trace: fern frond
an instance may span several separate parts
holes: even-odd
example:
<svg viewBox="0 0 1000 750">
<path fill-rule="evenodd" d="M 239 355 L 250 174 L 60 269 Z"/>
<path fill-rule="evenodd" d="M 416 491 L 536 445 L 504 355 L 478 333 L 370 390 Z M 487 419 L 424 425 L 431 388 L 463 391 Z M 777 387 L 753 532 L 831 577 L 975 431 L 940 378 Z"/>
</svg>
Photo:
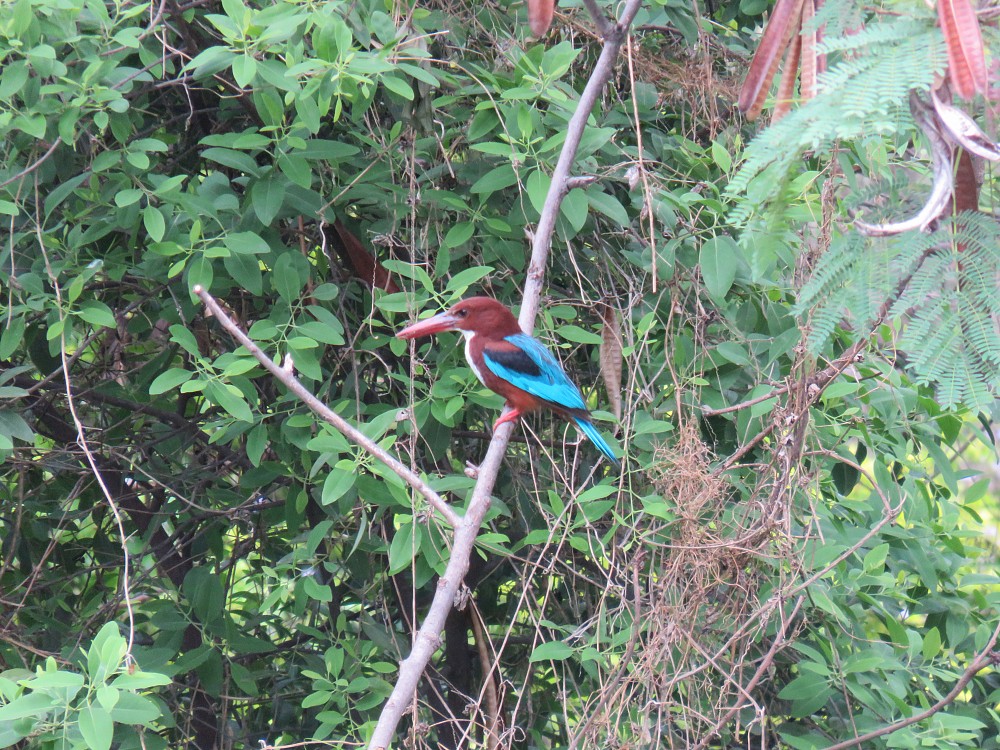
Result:
<svg viewBox="0 0 1000 750">
<path fill-rule="evenodd" d="M 944 221 L 934 233 L 909 233 L 885 240 L 850 237 L 837 241 L 815 267 L 813 276 L 803 287 L 796 309 L 800 314 L 811 307 L 809 346 L 823 346 L 842 317 L 859 327 L 870 328 L 881 306 L 890 300 L 889 317 L 896 322 L 898 333 L 896 342 L 917 382 L 934 386 L 939 401 L 947 408 L 962 404 L 979 410 L 989 405 L 1000 384 L 1000 301 L 997 289 L 1000 278 L 1000 226 L 993 217 L 971 211 Z M 909 280 L 899 292 L 900 281 Z"/>
<path fill-rule="evenodd" d="M 933 23 L 933 17 L 928 14 L 924 20 L 908 19 L 886 23 L 872 23 L 860 29 L 845 29 L 836 36 L 828 31 L 821 43 L 817 45 L 817 52 L 827 54 L 846 51 L 857 51 L 872 46 L 889 44 L 904 41 L 909 37 L 926 32 L 928 22 Z"/>
</svg>

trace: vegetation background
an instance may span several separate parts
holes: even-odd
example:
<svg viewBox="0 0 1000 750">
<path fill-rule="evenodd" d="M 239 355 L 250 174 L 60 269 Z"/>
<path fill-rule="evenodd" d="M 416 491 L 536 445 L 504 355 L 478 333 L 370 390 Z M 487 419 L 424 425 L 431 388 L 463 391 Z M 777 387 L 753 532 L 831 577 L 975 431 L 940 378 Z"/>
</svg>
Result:
<svg viewBox="0 0 1000 750">
<path fill-rule="evenodd" d="M 501 399 L 481 389 L 451 335 L 413 346 L 391 336 L 421 313 L 482 292 L 517 307 L 526 283 L 528 249 L 572 115 L 603 45 L 585 8 L 566 2 L 543 39 L 531 38 L 523 4 L 309 0 L 13 0 L 0 4 L 0 317 L 0 747 L 143 748 L 353 747 L 367 742 L 450 554 L 452 528 L 411 487 L 310 412 L 208 316 L 191 289 L 205 287 L 272 357 L 293 356 L 296 374 L 320 399 L 418 472 L 458 510 L 467 502 Z M 557 220 L 536 333 L 559 354 L 625 458 L 619 474 L 550 414 L 525 419 L 510 444 L 463 588 L 396 740 L 409 748 L 823 748 L 856 744 L 877 748 L 998 748 L 1000 679 L 993 667 L 998 626 L 994 396 L 1000 357 L 995 174 L 981 168 L 979 202 L 923 231 L 872 239 L 856 232 L 851 219 L 913 214 L 931 188 L 928 147 L 909 110 L 909 92 L 927 92 L 950 64 L 936 10 L 924 4 L 826 0 L 804 30 L 822 28 L 828 64 L 815 97 L 766 130 L 734 109 L 768 6 L 766 0 L 644 3 L 585 130 Z M 988 64 L 1000 45 L 995 8 L 978 9 Z M 988 127 L 994 115 L 989 95 L 962 106 Z"/>
</svg>

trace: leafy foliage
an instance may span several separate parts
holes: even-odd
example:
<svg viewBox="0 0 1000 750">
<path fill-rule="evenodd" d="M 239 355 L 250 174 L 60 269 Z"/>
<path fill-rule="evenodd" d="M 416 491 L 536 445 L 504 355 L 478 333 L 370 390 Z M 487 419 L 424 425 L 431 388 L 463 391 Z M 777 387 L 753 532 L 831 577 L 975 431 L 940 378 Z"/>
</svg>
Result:
<svg viewBox="0 0 1000 750">
<path fill-rule="evenodd" d="M 137 726 L 152 727 L 161 716 L 160 705 L 139 691 L 168 684 L 171 678 L 155 672 L 143 672 L 125 664 L 128 645 L 115 622 L 109 622 L 103 626 L 87 650 L 85 663 L 80 665 L 80 671 L 60 669 L 51 656 L 32 674 L 26 670 L 8 670 L 0 681 L 4 702 L 0 709 L 0 745 L 7 747 L 28 736 L 35 742 L 73 747 L 82 745 L 97 750 L 106 750 L 115 742 L 121 747 L 141 747 Z"/>
<path fill-rule="evenodd" d="M 810 311 L 810 345 L 820 349 L 844 317 L 865 328 L 886 315 L 904 322 L 894 343 L 907 355 L 919 381 L 934 384 L 938 399 L 946 407 L 966 404 L 975 409 L 986 409 L 993 403 L 1000 353 L 1000 340 L 995 323 L 998 312 L 995 291 L 998 232 L 995 220 L 967 211 L 928 234 L 907 234 L 883 241 L 866 241 L 857 235 L 843 237 L 831 248 L 801 291 L 797 311 Z"/>
<path fill-rule="evenodd" d="M 205 317 L 189 291 L 207 287 L 271 356 L 289 359 L 305 384 L 336 411 L 405 459 L 460 511 L 501 401 L 479 387 L 452 335 L 411 346 L 390 335 L 420 312 L 485 292 L 516 306 L 527 260 L 524 239 L 538 218 L 567 125 L 600 49 L 580 10 L 561 9 L 553 35 L 541 42 L 524 38 L 521 4 L 229 1 L 138 6 L 80 0 L 18 0 L 0 5 L 0 745 L 256 748 L 325 740 L 364 743 L 449 556 L 449 528 L 393 474 L 318 420 Z M 399 745 L 826 745 L 908 717 L 946 693 L 989 642 L 997 622 L 996 553 L 977 525 L 995 519 L 989 432 L 963 408 L 985 398 L 972 375 L 953 381 L 955 410 L 942 409 L 947 374 L 912 378 L 889 349 L 856 345 L 903 275 L 913 272 L 909 304 L 893 299 L 889 314 L 909 321 L 897 340 L 910 346 L 940 334 L 928 352 L 948 352 L 948 340 L 980 371 L 997 357 L 986 311 L 996 308 L 984 300 L 995 246 L 991 225 L 979 217 L 958 217 L 970 264 L 958 264 L 941 234 L 879 244 L 879 252 L 842 229 L 841 179 L 859 195 L 867 188 L 853 173 L 884 175 L 905 147 L 907 86 L 926 86 L 945 59 L 931 16 L 885 17 L 867 33 L 842 34 L 864 13 L 855 4 L 827 2 L 822 18 L 845 44 L 822 99 L 742 147 L 748 136 L 718 110 L 752 42 L 765 3 L 648 4 L 631 56 L 592 113 L 556 229 L 538 333 L 564 363 L 602 426 L 624 448 L 626 471 L 614 475 L 574 430 L 548 416 L 530 417 L 510 450 L 466 580 L 469 595 L 451 615 Z M 871 746 L 996 747 L 995 675 L 973 675 L 958 700 Z M 606 409 L 600 366 L 621 366 L 621 419 Z M 945 300 L 932 274 L 952 273 L 957 291 Z M 957 318 L 944 302 L 990 306 Z M 797 314 L 811 308 L 812 351 Z M 822 148 L 857 135 L 831 151 L 838 178 Z"/>
</svg>

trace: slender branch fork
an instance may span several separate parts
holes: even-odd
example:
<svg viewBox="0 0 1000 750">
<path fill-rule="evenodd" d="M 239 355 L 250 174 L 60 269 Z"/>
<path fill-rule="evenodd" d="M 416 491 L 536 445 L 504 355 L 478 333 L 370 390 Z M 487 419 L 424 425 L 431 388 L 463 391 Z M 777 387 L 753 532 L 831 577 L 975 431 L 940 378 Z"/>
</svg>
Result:
<svg viewBox="0 0 1000 750">
<path fill-rule="evenodd" d="M 356 444 L 381 461 L 426 499 L 454 527 L 451 555 L 424 620 L 416 635 L 409 655 L 401 661 L 397 680 L 368 743 L 369 750 L 384 750 L 390 746 L 400 719 L 408 708 L 424 670 L 438 647 L 448 613 L 460 598 L 460 593 L 480 526 L 490 506 L 491 496 L 513 427 L 511 423 L 503 424 L 495 433 L 478 472 L 478 477 L 464 516 L 460 516 L 416 474 L 327 407 L 301 384 L 290 369 L 278 365 L 244 334 L 205 288 L 196 285 L 193 291 L 224 328 L 278 380 L 315 412 Z M 590 114 L 613 72 L 615 61 L 643 0 L 627 0 L 617 23 L 612 23 L 592 1 L 587 4 L 603 37 L 603 48 L 567 128 L 567 136 L 552 176 L 551 186 L 533 236 L 532 251 L 519 318 L 522 329 L 531 332 L 537 315 L 552 238 L 561 203 L 573 179 L 571 169 Z"/>
<path fill-rule="evenodd" d="M 292 369 L 280 366 L 266 355 L 234 322 L 209 292 L 198 284 L 192 290 L 221 325 L 229 333 L 245 348 L 276 378 L 318 415 L 356 444 L 381 461 L 427 500 L 430 505 L 440 512 L 453 528 L 462 525 L 462 518 L 419 476 L 342 417 L 333 411 L 311 393 L 294 375 Z"/>
</svg>

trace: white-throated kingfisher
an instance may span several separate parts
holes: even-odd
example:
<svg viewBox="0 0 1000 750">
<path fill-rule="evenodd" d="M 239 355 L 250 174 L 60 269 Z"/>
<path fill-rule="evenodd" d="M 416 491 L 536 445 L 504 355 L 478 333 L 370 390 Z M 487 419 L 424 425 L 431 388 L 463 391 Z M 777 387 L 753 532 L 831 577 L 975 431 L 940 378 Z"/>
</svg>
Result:
<svg viewBox="0 0 1000 750">
<path fill-rule="evenodd" d="M 494 430 L 503 423 L 514 420 L 524 413 L 544 407 L 549 408 L 576 424 L 595 446 L 618 467 L 619 463 L 610 447 L 590 420 L 588 410 L 578 387 L 568 378 L 559 362 L 543 344 L 521 330 L 517 320 L 508 308 L 493 298 L 473 297 L 461 301 L 447 311 L 407 327 L 396 333 L 396 338 L 411 339 L 446 331 L 457 330 L 465 337 L 465 356 L 471 368 L 483 385 L 505 398 L 510 411 L 495 420 Z"/>
</svg>

